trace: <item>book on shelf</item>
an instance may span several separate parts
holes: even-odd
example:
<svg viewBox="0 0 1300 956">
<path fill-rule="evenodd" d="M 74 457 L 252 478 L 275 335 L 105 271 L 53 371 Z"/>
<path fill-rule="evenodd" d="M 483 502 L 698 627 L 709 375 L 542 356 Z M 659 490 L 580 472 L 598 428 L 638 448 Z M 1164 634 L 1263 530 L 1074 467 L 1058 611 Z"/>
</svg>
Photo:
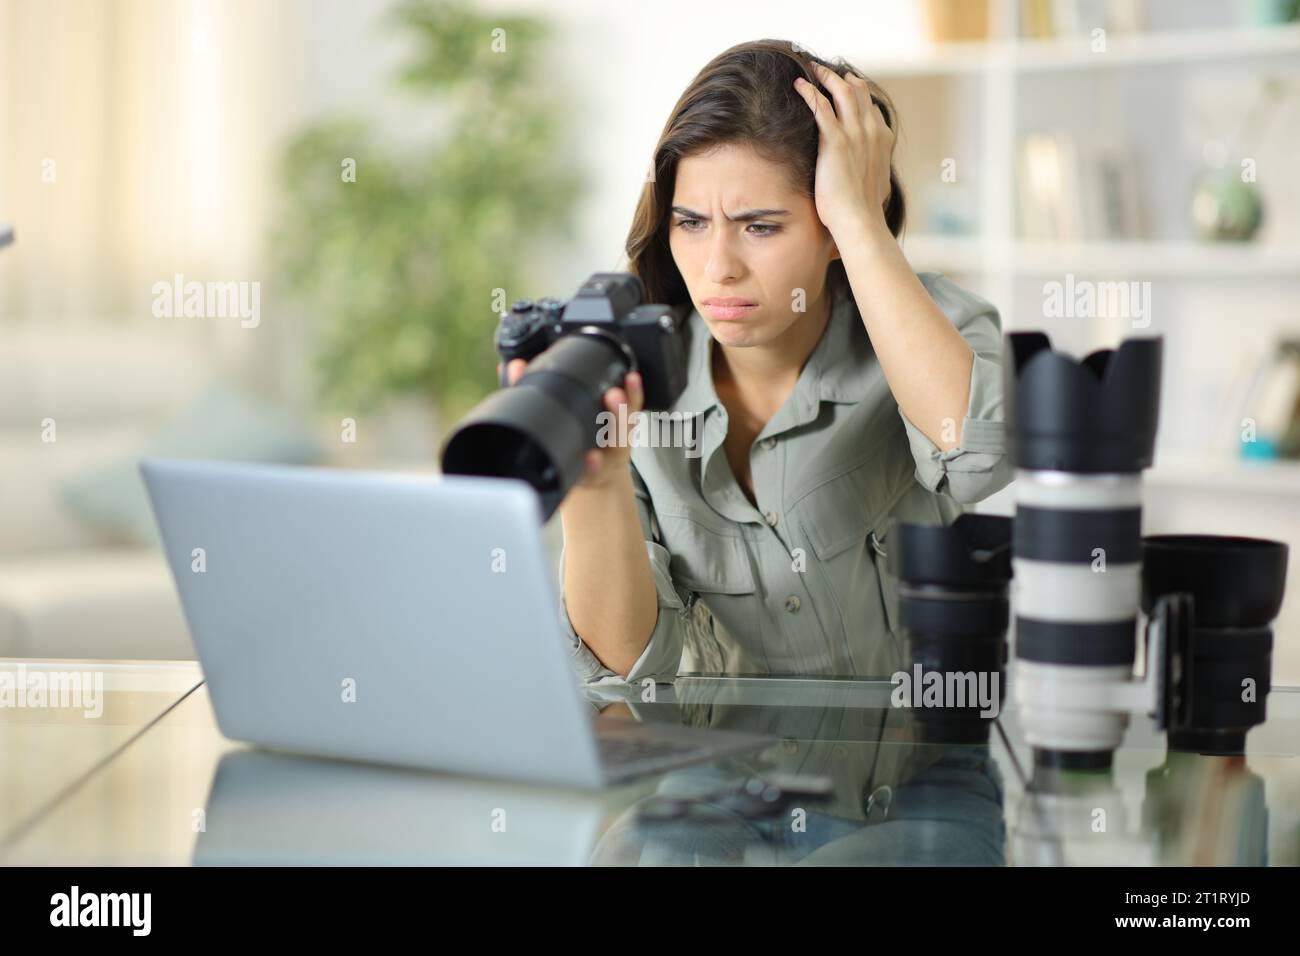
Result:
<svg viewBox="0 0 1300 956">
<path fill-rule="evenodd" d="M 1137 159 L 1133 150 L 1124 144 L 1096 139 L 1081 141 L 1066 132 L 1037 132 L 1024 136 L 1019 151 L 1018 200 L 1021 236 L 1028 239 L 1063 241 L 1131 239 L 1142 236 L 1143 224 Z"/>
<path fill-rule="evenodd" d="M 1257 368 L 1251 380 L 1246 399 L 1240 407 L 1240 456 L 1247 459 L 1300 458 L 1300 339 L 1284 339 L 1277 342 Z"/>
<path fill-rule="evenodd" d="M 930 39 L 933 43 L 974 42 L 988 40 L 988 0 L 927 0 L 925 10 L 927 27 Z"/>
<path fill-rule="evenodd" d="M 1021 34 L 1023 38 L 1038 40 L 1050 39 L 1056 36 L 1056 20 L 1053 9 L 1053 0 L 1021 0 L 1020 11 Z"/>
<path fill-rule="evenodd" d="M 1141 9 L 1138 0 L 1021 0 L 1019 9 L 1020 19 L 1020 33 L 1023 39 L 1040 40 L 1063 38 L 1091 37 L 1093 30 L 1100 28 L 1112 33 L 1138 33 L 1142 27 Z"/>
</svg>

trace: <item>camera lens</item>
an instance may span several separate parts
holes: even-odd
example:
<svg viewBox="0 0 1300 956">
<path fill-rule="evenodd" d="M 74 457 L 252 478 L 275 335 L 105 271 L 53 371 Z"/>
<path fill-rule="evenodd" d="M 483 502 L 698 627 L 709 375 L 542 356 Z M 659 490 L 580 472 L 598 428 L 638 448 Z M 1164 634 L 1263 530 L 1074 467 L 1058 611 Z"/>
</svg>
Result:
<svg viewBox="0 0 1300 956">
<path fill-rule="evenodd" d="M 476 406 L 449 437 L 442 454 L 443 473 L 522 479 L 537 490 L 545 519 L 550 517 L 582 474 L 585 452 L 597 447 L 598 415 L 603 409 L 603 392 L 621 382 L 632 366 L 628 352 L 610 332 L 568 333 L 534 359 L 514 386 L 494 392 Z"/>
<path fill-rule="evenodd" d="M 1012 457 L 1017 469 L 1013 558 L 1015 605 L 1015 691 L 1029 743 L 1035 748 L 1035 763 L 1060 770 L 1109 767 L 1112 751 L 1121 743 L 1128 714 L 1088 705 L 1105 694 L 1107 685 L 1130 681 L 1135 657 L 1141 577 L 1141 470 L 1151 465 L 1157 423 L 1162 347 L 1159 339 L 1128 339 L 1115 350 L 1099 350 L 1081 360 L 1053 351 L 1046 335 L 1037 332 L 1008 334 L 1009 359 L 1005 364 Z"/>
<path fill-rule="evenodd" d="M 993 713 L 1001 712 L 1009 607 L 1007 584 L 1011 576 L 1012 521 L 1008 518 L 970 513 L 958 516 L 950 525 L 899 524 L 891 534 L 896 543 L 889 555 L 890 571 L 898 580 L 900 626 L 908 643 L 913 697 L 911 710 L 920 740 L 927 743 L 979 743 L 988 741 L 990 725 L 982 713 L 989 704 Z M 925 706 L 924 698 L 917 700 L 917 684 L 933 673 L 939 675 L 945 689 L 951 686 L 961 699 L 942 699 L 938 707 Z M 983 687 L 986 700 L 979 702 L 979 688 Z"/>
<path fill-rule="evenodd" d="M 687 373 L 686 335 L 680 334 L 689 311 L 686 305 L 643 304 L 646 289 L 635 273 L 593 273 L 567 303 L 553 297 L 517 300 L 497 328 L 497 347 L 502 359 L 502 374 L 511 358 L 532 358 L 520 379 L 483 399 L 456 427 L 444 445 L 440 459 L 444 474 L 522 479 L 536 490 L 545 522 L 582 476 L 587 452 L 611 441 L 621 444 L 632 441 L 630 413 L 614 415 L 604 408 L 604 394 L 611 388 L 622 385 L 628 372 L 638 372 L 644 391 L 643 411 L 660 412 L 669 409 L 685 389 Z M 601 422 L 604 415 L 610 418 L 613 428 Z"/>
<path fill-rule="evenodd" d="M 1155 614 L 1162 599 L 1184 594 L 1191 597 L 1191 627 L 1168 635 L 1167 659 L 1178 664 L 1168 669 L 1166 694 L 1171 695 L 1168 743 L 1170 750 L 1224 755 L 1244 753 L 1246 731 L 1266 720 L 1266 698 L 1271 688 L 1272 623 L 1279 612 L 1284 596 L 1288 549 L 1282 542 L 1246 537 L 1203 535 L 1152 535 L 1143 539 L 1143 572 L 1142 609 L 1149 615 Z"/>
<path fill-rule="evenodd" d="M 497 350 L 503 353 L 502 374 L 510 356 L 535 356 L 516 383 L 490 395 L 471 409 L 442 447 L 442 471 L 448 474 L 519 478 L 534 487 L 546 522 L 581 476 L 585 455 L 597 445 L 598 417 L 604 409 L 604 394 L 635 370 L 646 380 L 647 399 L 674 399 L 681 391 L 686 366 L 676 334 L 660 337 L 658 320 L 664 308 L 641 305 L 646 289 L 631 272 L 599 272 L 590 276 L 567 303 L 551 297 L 516 300 L 497 327 Z M 676 333 L 676 323 L 669 321 L 666 329 Z M 645 337 L 645 329 L 656 330 L 653 338 Z M 664 347 L 664 337 L 673 339 L 672 346 Z"/>
</svg>

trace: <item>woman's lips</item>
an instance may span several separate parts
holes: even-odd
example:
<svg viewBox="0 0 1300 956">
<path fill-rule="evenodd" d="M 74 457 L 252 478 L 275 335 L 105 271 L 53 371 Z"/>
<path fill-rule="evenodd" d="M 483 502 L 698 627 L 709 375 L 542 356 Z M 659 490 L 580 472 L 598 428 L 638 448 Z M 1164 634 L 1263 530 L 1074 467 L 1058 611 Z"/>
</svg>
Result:
<svg viewBox="0 0 1300 956">
<path fill-rule="evenodd" d="M 702 307 L 713 319 L 724 321 L 734 320 L 744 317 L 757 308 L 756 304 L 744 305 L 724 305 L 707 303 Z"/>
</svg>

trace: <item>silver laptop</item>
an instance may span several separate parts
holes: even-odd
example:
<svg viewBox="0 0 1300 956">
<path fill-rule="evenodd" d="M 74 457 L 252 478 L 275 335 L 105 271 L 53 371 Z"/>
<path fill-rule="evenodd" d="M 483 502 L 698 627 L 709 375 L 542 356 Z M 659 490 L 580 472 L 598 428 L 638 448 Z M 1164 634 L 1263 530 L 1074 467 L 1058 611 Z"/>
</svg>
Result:
<svg viewBox="0 0 1300 956">
<path fill-rule="evenodd" d="M 535 491 L 521 480 L 456 476 L 433 477 L 307 467 L 145 459 L 141 468 L 220 729 L 226 737 L 289 752 L 592 788 L 686 764 L 759 749 L 772 740 L 747 734 L 596 716 L 578 689 L 540 536 L 541 511 Z"/>
<path fill-rule="evenodd" d="M 582 866 L 588 864 L 611 807 L 605 794 L 467 776 L 414 772 L 407 769 L 275 753 L 260 748 L 235 748 L 220 757 L 204 807 L 206 824 L 194 839 L 193 864 L 202 866 L 439 865 Z M 508 828 L 485 826 L 504 809 L 508 810 Z"/>
</svg>

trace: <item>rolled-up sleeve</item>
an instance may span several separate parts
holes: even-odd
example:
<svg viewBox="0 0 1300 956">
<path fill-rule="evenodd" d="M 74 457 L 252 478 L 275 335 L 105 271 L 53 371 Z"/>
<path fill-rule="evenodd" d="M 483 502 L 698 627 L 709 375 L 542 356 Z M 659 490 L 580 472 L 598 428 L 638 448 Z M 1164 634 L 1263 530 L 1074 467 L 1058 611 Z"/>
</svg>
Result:
<svg viewBox="0 0 1300 956">
<path fill-rule="evenodd" d="M 650 495 L 634 465 L 630 465 L 637 509 L 652 571 L 658 600 L 658 614 L 655 627 L 643 652 L 625 677 L 604 665 L 577 634 L 568 615 L 565 599 L 564 550 L 562 545 L 559 562 L 560 614 L 562 627 L 567 634 L 572 648 L 574 669 L 581 683 L 586 686 L 609 684 L 640 684 L 646 677 L 661 682 L 673 682 L 679 670 L 684 644 L 684 632 L 690 620 L 693 595 L 678 588 L 670 574 L 670 554 L 661 543 Z"/>
<path fill-rule="evenodd" d="M 922 273 L 919 277 L 936 303 L 954 324 L 973 350 L 968 407 L 961 426 L 959 445 L 943 451 L 900 411 L 916 466 L 916 479 L 927 488 L 966 504 L 979 502 L 1009 484 L 1013 477 L 1004 424 L 1001 330 L 1000 315 L 991 303 L 967 291 L 940 274 Z"/>
</svg>

